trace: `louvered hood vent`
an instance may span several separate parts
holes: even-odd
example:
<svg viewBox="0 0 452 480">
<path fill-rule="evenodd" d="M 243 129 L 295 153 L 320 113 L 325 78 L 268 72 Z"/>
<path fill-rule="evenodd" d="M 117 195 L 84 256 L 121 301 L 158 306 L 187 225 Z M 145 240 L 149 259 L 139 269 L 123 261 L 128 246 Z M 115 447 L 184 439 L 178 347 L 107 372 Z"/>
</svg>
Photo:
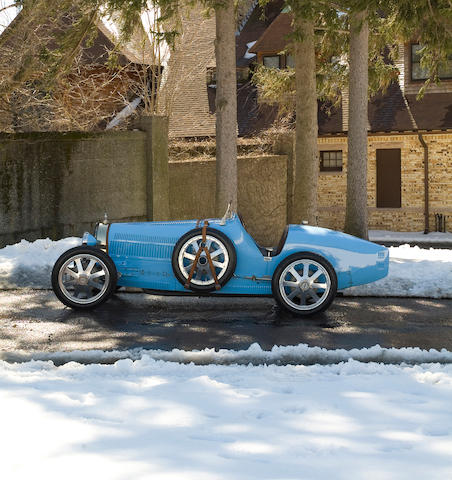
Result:
<svg viewBox="0 0 452 480">
<path fill-rule="evenodd" d="M 116 233 L 109 240 L 109 254 L 112 255 L 147 258 L 151 258 L 170 259 L 171 257 L 174 246 L 178 239 L 178 238 L 151 236 L 140 234 Z"/>
</svg>

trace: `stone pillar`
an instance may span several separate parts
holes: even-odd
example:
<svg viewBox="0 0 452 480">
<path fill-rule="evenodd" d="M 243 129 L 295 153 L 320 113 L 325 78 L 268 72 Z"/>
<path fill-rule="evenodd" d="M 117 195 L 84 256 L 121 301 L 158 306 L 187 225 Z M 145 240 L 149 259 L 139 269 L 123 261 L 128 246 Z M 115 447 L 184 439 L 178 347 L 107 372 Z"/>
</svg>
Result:
<svg viewBox="0 0 452 480">
<path fill-rule="evenodd" d="M 168 117 L 156 115 L 140 116 L 139 128 L 147 134 L 146 148 L 147 176 L 147 219 L 150 221 L 169 220 L 170 216 L 169 201 L 169 180 L 168 157 Z"/>
</svg>

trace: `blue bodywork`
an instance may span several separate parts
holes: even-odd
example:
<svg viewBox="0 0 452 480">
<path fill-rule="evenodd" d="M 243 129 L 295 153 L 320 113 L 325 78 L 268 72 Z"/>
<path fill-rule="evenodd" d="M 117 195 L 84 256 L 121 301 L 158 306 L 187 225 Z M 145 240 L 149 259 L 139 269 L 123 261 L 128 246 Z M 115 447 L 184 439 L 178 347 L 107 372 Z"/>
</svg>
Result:
<svg viewBox="0 0 452 480">
<path fill-rule="evenodd" d="M 237 256 L 237 265 L 233 276 L 221 290 L 209 294 L 254 295 L 272 295 L 271 282 L 273 273 L 280 262 L 290 255 L 299 252 L 310 252 L 318 254 L 328 260 L 334 268 L 337 276 L 339 290 L 358 285 L 372 282 L 387 276 L 389 263 L 388 251 L 385 247 L 339 232 L 317 227 L 298 225 L 290 225 L 284 247 L 275 257 L 265 256 L 245 228 L 237 215 L 233 214 L 222 226 L 220 219 L 209 219 L 209 227 L 223 232 L 232 242 L 235 247 Z M 108 228 L 107 253 L 113 260 L 119 273 L 118 286 L 134 287 L 173 292 L 188 292 L 173 274 L 171 259 L 174 246 L 181 236 L 190 230 L 196 228 L 197 220 L 179 221 L 129 223 L 113 223 Z M 96 239 L 91 235 L 85 233 L 85 244 L 96 245 Z"/>
</svg>

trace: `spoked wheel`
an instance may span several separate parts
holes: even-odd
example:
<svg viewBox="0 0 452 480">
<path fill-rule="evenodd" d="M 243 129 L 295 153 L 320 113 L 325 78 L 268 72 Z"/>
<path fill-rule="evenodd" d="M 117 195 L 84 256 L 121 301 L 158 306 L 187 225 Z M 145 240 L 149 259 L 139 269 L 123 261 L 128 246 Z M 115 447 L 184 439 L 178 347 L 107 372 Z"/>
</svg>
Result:
<svg viewBox="0 0 452 480">
<path fill-rule="evenodd" d="M 205 245 L 210 255 L 218 282 L 222 286 L 230 279 L 234 272 L 236 264 L 236 253 L 234 247 L 229 239 L 221 232 L 215 229 L 207 228 Z M 184 286 L 187 282 L 199 249 L 202 247 L 203 238 L 201 227 L 188 232 L 179 239 L 174 248 L 172 258 L 172 265 L 175 276 Z M 207 292 L 215 290 L 215 280 L 210 266 L 208 258 L 204 251 L 199 255 L 189 287 L 192 291 Z"/>
<path fill-rule="evenodd" d="M 52 272 L 52 285 L 54 292 L 59 299 L 66 305 L 73 308 L 82 308 L 86 309 L 95 307 L 106 301 L 115 290 L 116 286 L 117 276 L 116 268 L 114 263 L 109 256 L 100 250 L 94 248 L 81 246 L 71 249 L 64 253 L 56 262 Z"/>
<path fill-rule="evenodd" d="M 290 311 L 299 315 L 309 315 L 323 311 L 329 307 L 333 300 L 337 290 L 337 278 L 334 269 L 328 261 L 318 255 L 307 252 L 302 252 L 290 256 L 282 262 L 276 269 L 272 279 L 272 289 L 274 297 L 281 306 Z"/>
</svg>

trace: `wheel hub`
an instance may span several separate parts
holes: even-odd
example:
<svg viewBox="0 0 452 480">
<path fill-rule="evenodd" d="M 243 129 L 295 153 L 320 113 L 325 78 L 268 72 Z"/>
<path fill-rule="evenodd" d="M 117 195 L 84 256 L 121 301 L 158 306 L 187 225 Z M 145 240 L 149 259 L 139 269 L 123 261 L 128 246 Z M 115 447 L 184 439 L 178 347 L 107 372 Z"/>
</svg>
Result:
<svg viewBox="0 0 452 480">
<path fill-rule="evenodd" d="M 61 267 L 58 274 L 58 284 L 62 294 L 69 300 L 78 305 L 88 305 L 96 301 L 104 295 L 108 288 L 110 281 L 110 274 L 106 265 L 100 258 L 93 254 L 83 252 L 79 254 L 75 254 L 66 260 L 66 261 Z"/>
<path fill-rule="evenodd" d="M 300 290 L 304 292 L 305 292 L 310 289 L 310 285 L 309 282 L 305 281 L 304 281 L 300 283 Z"/>
</svg>

